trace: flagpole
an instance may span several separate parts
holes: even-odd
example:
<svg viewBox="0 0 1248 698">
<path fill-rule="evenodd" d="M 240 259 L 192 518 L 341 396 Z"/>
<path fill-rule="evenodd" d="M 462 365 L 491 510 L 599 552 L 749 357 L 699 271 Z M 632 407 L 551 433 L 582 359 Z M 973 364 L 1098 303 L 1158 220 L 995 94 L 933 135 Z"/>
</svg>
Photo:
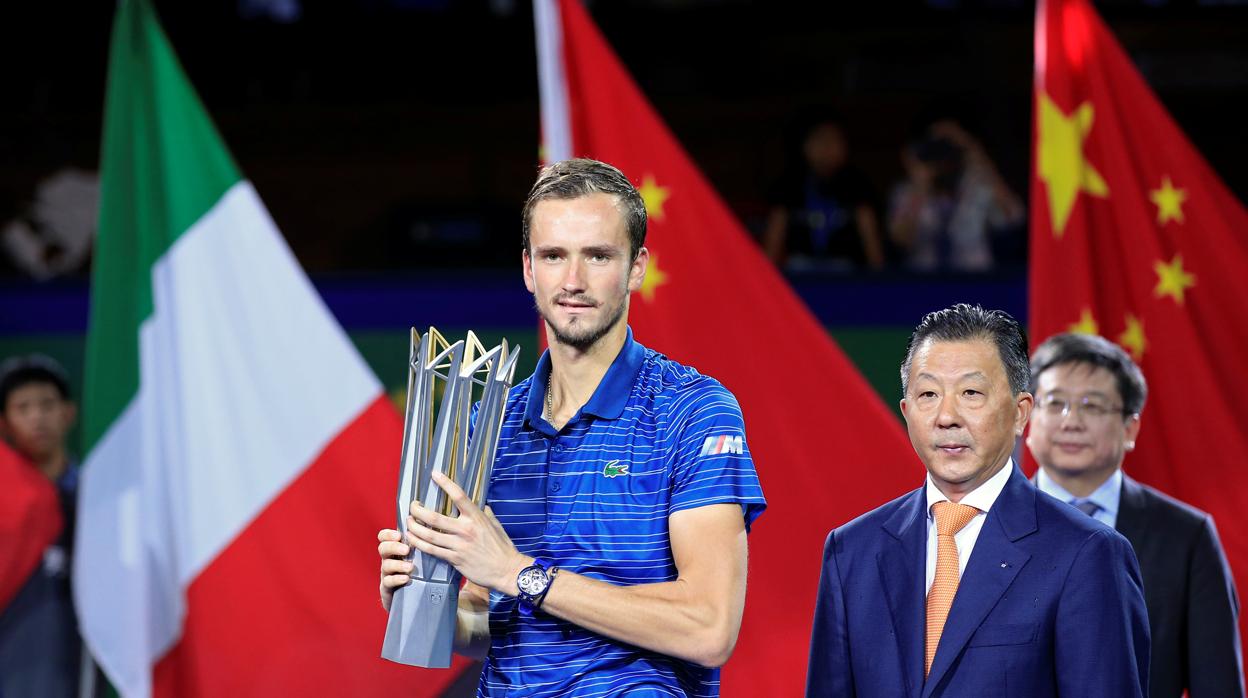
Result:
<svg viewBox="0 0 1248 698">
<path fill-rule="evenodd" d="M 562 25 L 558 0 L 534 0 L 535 38 L 537 47 L 543 156 L 544 163 L 557 162 L 574 156 L 569 115 L 566 79 L 564 68 Z"/>
</svg>

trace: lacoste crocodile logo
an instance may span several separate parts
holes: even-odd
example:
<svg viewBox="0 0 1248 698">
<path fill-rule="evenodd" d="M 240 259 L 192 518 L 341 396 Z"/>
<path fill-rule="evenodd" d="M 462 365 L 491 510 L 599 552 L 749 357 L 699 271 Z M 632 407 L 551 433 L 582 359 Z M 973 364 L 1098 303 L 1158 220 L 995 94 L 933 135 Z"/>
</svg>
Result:
<svg viewBox="0 0 1248 698">
<path fill-rule="evenodd" d="M 614 478 L 623 475 L 629 475 L 629 468 L 628 464 L 623 464 L 618 460 L 614 460 L 605 464 L 603 472 L 603 476 L 607 478 Z"/>
</svg>

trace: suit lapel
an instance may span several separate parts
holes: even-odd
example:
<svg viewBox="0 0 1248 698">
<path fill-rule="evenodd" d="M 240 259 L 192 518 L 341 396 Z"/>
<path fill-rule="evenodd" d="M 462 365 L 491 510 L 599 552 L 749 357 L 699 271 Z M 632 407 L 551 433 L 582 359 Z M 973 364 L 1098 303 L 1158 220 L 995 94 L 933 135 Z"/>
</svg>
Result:
<svg viewBox="0 0 1248 698">
<path fill-rule="evenodd" d="M 1147 524 L 1147 509 L 1144 493 L 1140 485 L 1123 473 L 1119 509 L 1115 524 L 1115 529 L 1128 539 L 1136 549 L 1138 557 L 1139 551 L 1138 542 L 1143 538 Z"/>
<path fill-rule="evenodd" d="M 966 644 L 1030 558 L 1030 554 L 1018 548 L 1014 542 L 1036 531 L 1036 491 L 1016 467 L 1001 493 L 993 504 L 982 527 L 962 577 L 940 640 L 930 673 L 924 686 L 923 696 L 929 696 L 963 650 Z"/>
<path fill-rule="evenodd" d="M 912 494 L 882 526 L 893 540 L 877 556 L 877 562 L 889 605 L 908 695 L 916 695 L 923 679 L 923 629 L 925 624 L 924 569 L 927 524 L 925 512 L 926 497 L 924 488 L 920 488 Z"/>
</svg>

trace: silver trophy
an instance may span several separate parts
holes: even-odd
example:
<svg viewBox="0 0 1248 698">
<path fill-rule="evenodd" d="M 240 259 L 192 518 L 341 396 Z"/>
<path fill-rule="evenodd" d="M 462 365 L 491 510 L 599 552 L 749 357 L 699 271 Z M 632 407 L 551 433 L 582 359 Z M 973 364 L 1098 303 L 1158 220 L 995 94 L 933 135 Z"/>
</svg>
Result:
<svg viewBox="0 0 1248 698">
<path fill-rule="evenodd" d="M 509 350 L 507 340 L 487 352 L 471 330 L 465 339 L 451 344 L 433 327 L 423 337 L 413 328 L 411 332 L 408 391 L 397 503 L 397 530 L 405 531 L 411 503 L 418 500 L 425 508 L 453 517 L 459 513 L 441 488 L 431 483 L 431 474 L 439 471 L 458 484 L 478 507 L 485 502 L 509 390 L 519 354 L 519 347 Z M 409 584 L 394 591 L 381 657 L 394 662 L 430 668 L 445 668 L 451 665 L 461 575 L 450 564 L 413 548 L 407 560 L 414 565 Z M 479 396 L 479 406 L 470 436 L 470 419 L 474 397 Z"/>
</svg>

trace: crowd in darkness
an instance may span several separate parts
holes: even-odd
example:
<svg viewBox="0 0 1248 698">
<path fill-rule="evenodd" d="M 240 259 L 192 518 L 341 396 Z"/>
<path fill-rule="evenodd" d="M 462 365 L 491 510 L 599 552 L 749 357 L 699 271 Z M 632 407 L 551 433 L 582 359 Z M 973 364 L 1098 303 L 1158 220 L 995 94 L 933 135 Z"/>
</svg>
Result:
<svg viewBox="0 0 1248 698">
<path fill-rule="evenodd" d="M 996 0 L 929 0 L 880 4 L 641 1 L 586 5 L 630 73 L 695 161 L 777 264 L 790 271 L 1004 272 L 1021 280 L 1025 264 L 1034 3 Z M 155 3 L 172 43 L 229 147 L 309 273 L 408 273 L 417 268 L 510 269 L 514 253 L 486 256 L 514 233 L 514 206 L 525 194 L 517 185 L 536 172 L 540 124 L 530 5 L 516 2 L 456 3 L 390 0 L 337 3 L 250 0 L 236 3 Z M 0 279 L 86 278 L 100 190 L 97 168 L 112 3 L 91 8 L 81 22 L 61 23 L 55 4 L 18 3 L 6 18 L 23 29 L 4 46 L 15 69 L 5 89 L 13 107 L 0 116 Z M 1234 117 L 1244 112 L 1244 4 L 1119 1 L 1096 4 L 1134 63 L 1220 177 L 1244 199 L 1246 150 Z M 827 102 L 840 110 L 813 109 L 794 117 L 802 105 Z M 697 33 L 710 21 L 718 28 L 713 42 Z M 229 36 L 234 50 L 221 55 L 219 36 Z M 920 114 L 936 102 L 956 108 Z"/>
<path fill-rule="evenodd" d="M 768 213 L 762 221 L 750 221 L 761 246 L 774 264 L 789 272 L 838 274 L 896 269 L 923 272 L 979 273 L 1001 268 L 1017 269 L 1026 257 L 1026 209 L 1022 198 L 1011 188 L 978 138 L 954 117 L 922 118 L 898 151 L 904 177 L 882 192 L 855 162 L 851 135 L 841 114 L 829 107 L 812 107 L 795 114 L 784 138 L 784 170 L 767 192 L 757 195 L 768 202 Z M 97 174 L 80 168 L 62 167 L 38 182 L 29 198 L 11 211 L 11 218 L 0 224 L 0 268 L 9 275 L 40 279 L 83 274 L 89 267 L 100 190 Z M 421 239 L 407 241 L 407 255 L 420 256 L 422 245 L 436 247 L 449 229 L 507 225 L 504 221 L 480 220 L 474 225 L 452 220 L 451 226 L 426 223 L 416 227 L 433 230 Z M 404 214 L 421 218 L 419 210 Z"/>
<path fill-rule="evenodd" d="M 850 272 L 895 266 L 921 272 L 984 272 L 1021 262 L 1026 236 L 1024 201 L 1010 188 L 979 140 L 953 118 L 925 119 L 899 151 L 905 175 L 884 197 L 853 162 L 851 140 L 841 116 L 829 109 L 808 110 L 796 118 L 789 141 L 788 169 L 770 193 L 771 208 L 760 240 L 770 260 L 790 271 Z"/>
</svg>

